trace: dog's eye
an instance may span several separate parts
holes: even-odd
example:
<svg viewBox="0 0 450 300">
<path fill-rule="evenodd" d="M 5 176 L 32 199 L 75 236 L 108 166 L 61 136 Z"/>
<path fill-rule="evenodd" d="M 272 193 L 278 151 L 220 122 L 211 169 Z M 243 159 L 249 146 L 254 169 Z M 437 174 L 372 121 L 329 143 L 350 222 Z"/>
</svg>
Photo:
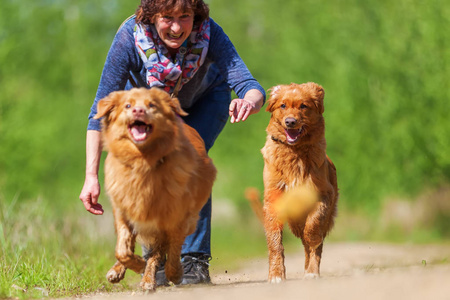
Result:
<svg viewBox="0 0 450 300">
<path fill-rule="evenodd" d="M 131 108 L 131 104 L 127 104 L 126 103 L 125 108 L 129 109 L 127 108 Z"/>
<path fill-rule="evenodd" d="M 155 107 L 156 106 L 152 103 L 148 103 L 148 107 L 151 108 Z"/>
<path fill-rule="evenodd" d="M 283 109 L 287 108 L 286 107 L 285 103 L 284 105 L 283 103 L 280 107 Z"/>
<path fill-rule="evenodd" d="M 303 109 L 308 108 L 308 106 L 304 104 L 301 104 L 300 108 Z"/>
</svg>

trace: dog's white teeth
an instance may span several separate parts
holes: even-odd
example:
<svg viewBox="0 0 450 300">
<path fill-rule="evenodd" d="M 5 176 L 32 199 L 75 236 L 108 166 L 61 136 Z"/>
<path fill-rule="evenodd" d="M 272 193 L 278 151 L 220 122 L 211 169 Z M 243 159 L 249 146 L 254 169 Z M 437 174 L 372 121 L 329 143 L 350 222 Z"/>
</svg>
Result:
<svg viewBox="0 0 450 300">
<path fill-rule="evenodd" d="M 295 143 L 299 138 L 301 134 L 303 128 L 299 128 L 301 129 L 285 129 L 286 137 L 288 143 Z"/>
</svg>

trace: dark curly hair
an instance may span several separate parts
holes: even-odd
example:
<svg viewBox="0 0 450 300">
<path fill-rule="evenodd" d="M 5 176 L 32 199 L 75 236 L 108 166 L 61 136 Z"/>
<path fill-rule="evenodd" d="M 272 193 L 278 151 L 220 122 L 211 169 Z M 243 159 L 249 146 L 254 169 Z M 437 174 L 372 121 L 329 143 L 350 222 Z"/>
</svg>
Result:
<svg viewBox="0 0 450 300">
<path fill-rule="evenodd" d="M 209 17 L 209 8 L 207 4 L 202 0 L 141 0 L 141 3 L 136 11 L 136 22 L 141 23 L 147 25 L 153 24 L 154 22 L 155 15 L 159 13 L 168 13 L 176 11 L 180 11 L 184 12 L 189 10 L 193 10 L 194 14 L 194 26 L 201 24 L 203 21 Z"/>
</svg>

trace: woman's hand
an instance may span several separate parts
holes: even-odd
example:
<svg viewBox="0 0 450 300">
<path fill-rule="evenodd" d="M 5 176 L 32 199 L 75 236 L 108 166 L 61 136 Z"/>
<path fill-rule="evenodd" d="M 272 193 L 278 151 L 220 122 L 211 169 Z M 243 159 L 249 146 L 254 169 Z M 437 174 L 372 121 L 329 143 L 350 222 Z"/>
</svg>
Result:
<svg viewBox="0 0 450 300">
<path fill-rule="evenodd" d="M 261 108 L 263 104 L 264 98 L 261 92 L 255 89 L 252 89 L 246 93 L 243 99 L 233 99 L 230 104 L 229 109 L 229 114 L 231 118 L 230 120 L 232 124 L 233 123 L 243 121 L 247 119 L 249 115 L 257 113 Z"/>
<path fill-rule="evenodd" d="M 101 155 L 102 148 L 101 139 L 101 132 L 93 130 L 88 130 L 86 138 L 86 175 L 84 185 L 80 194 L 79 198 L 82 202 L 87 211 L 91 213 L 96 215 L 100 215 L 104 213 L 102 206 L 98 201 L 98 198 L 100 194 L 100 186 L 98 178 L 98 173 Z"/>
<path fill-rule="evenodd" d="M 97 202 L 100 194 L 100 185 L 97 176 L 93 175 L 87 175 L 85 179 L 84 185 L 79 197 L 87 211 L 93 214 L 97 215 L 101 215 L 104 211 L 101 204 Z"/>
</svg>

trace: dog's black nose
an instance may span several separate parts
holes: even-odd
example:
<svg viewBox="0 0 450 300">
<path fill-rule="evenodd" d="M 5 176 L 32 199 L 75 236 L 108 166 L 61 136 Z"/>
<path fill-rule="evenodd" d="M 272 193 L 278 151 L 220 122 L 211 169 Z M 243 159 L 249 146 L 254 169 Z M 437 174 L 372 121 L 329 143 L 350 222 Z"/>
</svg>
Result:
<svg viewBox="0 0 450 300">
<path fill-rule="evenodd" d="M 285 123 L 286 127 L 291 128 L 295 126 L 296 126 L 297 122 L 298 121 L 294 118 L 292 117 L 287 118 L 285 119 Z"/>
</svg>

